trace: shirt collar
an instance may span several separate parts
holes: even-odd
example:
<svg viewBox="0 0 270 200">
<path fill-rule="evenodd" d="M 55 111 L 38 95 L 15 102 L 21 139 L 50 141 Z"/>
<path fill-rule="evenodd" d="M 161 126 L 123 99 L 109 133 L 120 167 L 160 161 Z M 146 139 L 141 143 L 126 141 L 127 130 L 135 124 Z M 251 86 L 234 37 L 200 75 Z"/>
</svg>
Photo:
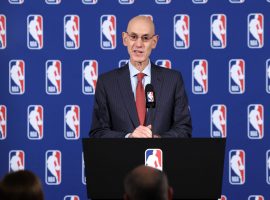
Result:
<svg viewBox="0 0 270 200">
<path fill-rule="evenodd" d="M 140 73 L 140 71 L 136 69 L 134 65 L 132 65 L 132 62 L 131 64 L 130 59 L 128 63 L 129 65 L 130 77 L 134 77 L 135 76 L 139 73 Z M 149 76 L 150 78 L 151 72 L 151 66 L 150 59 L 147 65 L 143 71 L 141 72 L 143 73 L 147 76 Z"/>
</svg>

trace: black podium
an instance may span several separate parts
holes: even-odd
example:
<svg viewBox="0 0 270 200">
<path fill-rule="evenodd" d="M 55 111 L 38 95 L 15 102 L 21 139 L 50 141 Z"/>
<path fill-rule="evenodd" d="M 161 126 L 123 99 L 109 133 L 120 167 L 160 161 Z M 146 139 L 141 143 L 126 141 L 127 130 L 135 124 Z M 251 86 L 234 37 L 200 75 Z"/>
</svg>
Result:
<svg viewBox="0 0 270 200">
<path fill-rule="evenodd" d="M 162 153 L 162 165 L 163 171 L 168 175 L 169 184 L 173 187 L 175 199 L 202 199 L 213 200 L 221 197 L 223 171 L 225 148 L 226 139 L 203 138 L 183 139 L 119 139 L 101 139 L 85 138 L 83 141 L 83 146 L 88 197 L 92 199 L 121 199 L 124 193 L 123 180 L 127 173 L 137 166 L 145 164 L 145 152 L 150 149 L 159 149 Z"/>
</svg>

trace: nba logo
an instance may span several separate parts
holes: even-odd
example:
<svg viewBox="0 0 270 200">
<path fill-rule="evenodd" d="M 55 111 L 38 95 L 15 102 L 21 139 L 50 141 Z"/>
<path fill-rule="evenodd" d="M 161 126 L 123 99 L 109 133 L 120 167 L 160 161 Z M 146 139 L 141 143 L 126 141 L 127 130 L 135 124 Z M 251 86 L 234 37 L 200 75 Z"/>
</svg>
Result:
<svg viewBox="0 0 270 200">
<path fill-rule="evenodd" d="M 189 17 L 188 15 L 180 14 L 174 16 L 174 47 L 177 49 L 185 49 L 189 48 L 190 42 L 190 26 Z"/>
<path fill-rule="evenodd" d="M 85 186 L 86 185 L 86 181 L 85 170 L 85 164 L 84 159 L 84 155 L 82 152 L 82 182 Z"/>
<path fill-rule="evenodd" d="M 263 105 L 259 104 L 252 104 L 248 106 L 248 135 L 249 139 L 262 139 L 264 135 L 264 110 Z"/>
<path fill-rule="evenodd" d="M 207 3 L 208 0 L 192 0 L 193 3 L 198 4 L 202 4 Z"/>
<path fill-rule="evenodd" d="M 43 47 L 43 17 L 40 15 L 29 15 L 27 18 L 27 40 L 28 48 L 31 49 L 42 49 Z"/>
<path fill-rule="evenodd" d="M 97 4 L 98 2 L 98 0 L 82 0 L 82 3 L 85 4 Z"/>
<path fill-rule="evenodd" d="M 43 107 L 40 105 L 32 105 L 28 106 L 28 139 L 33 140 L 41 140 L 43 137 Z"/>
<path fill-rule="evenodd" d="M 98 76 L 98 62 L 95 60 L 84 60 L 82 64 L 82 89 L 84 94 L 91 94 L 91 95 L 95 94 L 95 92 Z"/>
<path fill-rule="evenodd" d="M 25 155 L 24 151 L 20 150 L 11 150 L 9 153 L 9 172 L 13 172 L 21 170 L 24 170 L 25 168 Z"/>
<path fill-rule="evenodd" d="M 59 185 L 61 182 L 61 178 L 62 178 L 61 174 L 62 168 L 61 156 L 61 152 L 58 150 L 48 150 L 47 152 L 46 150 L 45 161 L 46 164 L 45 169 L 45 181 L 47 185 Z"/>
<path fill-rule="evenodd" d="M 264 44 L 264 18 L 262 14 L 258 13 L 253 13 L 248 15 L 248 47 L 251 48 L 262 48 Z"/>
<path fill-rule="evenodd" d="M 244 150 L 231 150 L 229 153 L 229 180 L 230 184 L 237 185 L 241 185 L 245 183 L 245 154 Z"/>
<path fill-rule="evenodd" d="M 229 92 L 232 94 L 243 94 L 245 91 L 245 61 L 242 59 L 231 59 L 229 62 Z"/>
<path fill-rule="evenodd" d="M 211 15 L 211 34 L 210 32 L 211 38 L 211 47 L 214 49 L 223 49 L 226 47 L 227 43 L 227 38 L 226 40 L 227 32 L 227 24 L 226 15 L 222 14 L 215 14 Z"/>
<path fill-rule="evenodd" d="M 11 60 L 9 63 L 9 90 L 10 94 L 15 94 L 13 95 L 20 94 L 24 94 L 25 90 L 25 64 L 23 60 Z"/>
<path fill-rule="evenodd" d="M 266 153 L 266 181 L 270 186 L 270 151 L 269 149 Z"/>
<path fill-rule="evenodd" d="M 226 138 L 227 134 L 226 130 L 227 128 L 227 119 L 226 121 L 227 115 L 227 110 L 225 105 L 220 105 L 222 104 L 217 105 L 217 104 L 211 106 L 211 125 L 210 123 L 211 129 L 211 137 L 214 138 Z"/>
<path fill-rule="evenodd" d="M 119 0 L 119 3 L 122 4 L 133 4 L 134 2 L 134 0 Z"/>
<path fill-rule="evenodd" d="M 229 0 L 231 4 L 232 3 L 244 3 L 245 0 Z"/>
<path fill-rule="evenodd" d="M 80 135 L 80 109 L 78 105 L 66 105 L 64 109 L 64 135 L 65 139 L 70 140 L 75 140 L 79 139 Z"/>
<path fill-rule="evenodd" d="M 80 200 L 79 196 L 75 195 L 68 195 L 64 197 L 64 200 Z"/>
<path fill-rule="evenodd" d="M 72 49 L 70 50 L 78 49 L 80 46 L 80 21 L 79 16 L 75 15 L 65 15 L 64 20 L 64 45 L 65 49 Z"/>
<path fill-rule="evenodd" d="M 48 4 L 60 4 L 61 2 L 61 0 L 46 0 L 44 1 Z"/>
<path fill-rule="evenodd" d="M 270 60 L 269 58 L 266 62 L 266 92 L 270 94 Z"/>
<path fill-rule="evenodd" d="M 120 68 L 126 65 L 127 63 L 128 65 L 129 60 L 125 59 L 121 60 L 120 60 L 118 64 L 119 69 Z"/>
<path fill-rule="evenodd" d="M 4 15 L 0 15 L 0 49 L 5 49 L 7 45 L 7 38 L 6 31 L 7 33 L 6 28 L 6 16 Z"/>
<path fill-rule="evenodd" d="M 62 93 L 61 92 L 62 78 L 62 74 L 61 69 L 62 69 L 61 65 L 61 61 L 57 60 L 47 60 L 46 65 L 46 93 L 50 95 L 54 95 Z"/>
<path fill-rule="evenodd" d="M 163 159 L 162 150 L 160 149 L 147 149 L 145 152 L 145 166 L 147 166 L 155 168 L 162 171 L 163 167 Z"/>
<path fill-rule="evenodd" d="M 0 105 L 0 140 L 2 140 L 6 139 L 7 135 L 7 109 L 5 105 Z"/>
<path fill-rule="evenodd" d="M 157 60 L 155 63 L 156 65 L 169 69 L 171 69 L 171 61 L 167 59 L 159 59 L 161 60 Z"/>
<path fill-rule="evenodd" d="M 25 1 L 23 0 L 9 0 L 9 3 L 12 4 L 21 4 Z"/>
<path fill-rule="evenodd" d="M 107 50 L 111 50 L 116 48 L 116 17 L 113 15 L 102 15 L 100 19 L 100 30 L 101 28 L 100 35 L 100 42 L 101 48 Z"/>
<path fill-rule="evenodd" d="M 171 0 L 156 0 L 154 1 L 158 4 L 167 4 L 171 3 Z"/>
<path fill-rule="evenodd" d="M 221 195 L 221 198 L 218 200 L 227 200 L 227 197 L 225 195 Z"/>
<path fill-rule="evenodd" d="M 192 92 L 195 94 L 206 94 L 208 91 L 208 64 L 207 60 L 203 59 L 197 59 L 192 61 Z"/>
<path fill-rule="evenodd" d="M 264 200 L 264 197 L 261 195 L 250 195 L 248 198 L 248 200 Z"/>
</svg>

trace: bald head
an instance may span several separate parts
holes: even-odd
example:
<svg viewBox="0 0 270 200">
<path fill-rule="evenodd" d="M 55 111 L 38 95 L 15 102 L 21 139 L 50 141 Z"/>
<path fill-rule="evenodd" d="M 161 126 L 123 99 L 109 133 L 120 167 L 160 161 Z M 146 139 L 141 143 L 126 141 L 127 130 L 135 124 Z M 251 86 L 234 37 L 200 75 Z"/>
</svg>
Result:
<svg viewBox="0 0 270 200">
<path fill-rule="evenodd" d="M 136 16 L 131 19 L 128 24 L 127 28 L 127 32 L 131 32 L 134 26 L 141 25 L 149 27 L 150 32 L 149 33 L 153 35 L 155 34 L 155 26 L 153 22 L 150 17 L 144 16 L 139 16 L 141 15 L 137 16 Z"/>
</svg>

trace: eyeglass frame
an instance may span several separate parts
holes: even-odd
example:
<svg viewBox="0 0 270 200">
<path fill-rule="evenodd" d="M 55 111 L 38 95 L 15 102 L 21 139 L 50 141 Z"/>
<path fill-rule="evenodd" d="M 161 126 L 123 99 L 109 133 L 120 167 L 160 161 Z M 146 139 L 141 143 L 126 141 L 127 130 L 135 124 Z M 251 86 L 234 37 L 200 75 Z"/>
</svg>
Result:
<svg viewBox="0 0 270 200">
<path fill-rule="evenodd" d="M 141 36 L 140 36 L 135 33 L 129 34 L 128 32 L 123 32 L 127 34 L 129 39 L 132 41 L 136 41 L 140 38 L 142 42 L 148 42 L 154 37 L 159 35 L 155 34 L 151 36 L 147 35 L 149 34 L 145 34 Z M 133 39 L 131 38 L 132 34 L 134 34 L 135 37 L 136 35 L 136 39 Z M 144 38 L 145 36 L 149 36 L 149 38 L 145 40 Z"/>
</svg>

